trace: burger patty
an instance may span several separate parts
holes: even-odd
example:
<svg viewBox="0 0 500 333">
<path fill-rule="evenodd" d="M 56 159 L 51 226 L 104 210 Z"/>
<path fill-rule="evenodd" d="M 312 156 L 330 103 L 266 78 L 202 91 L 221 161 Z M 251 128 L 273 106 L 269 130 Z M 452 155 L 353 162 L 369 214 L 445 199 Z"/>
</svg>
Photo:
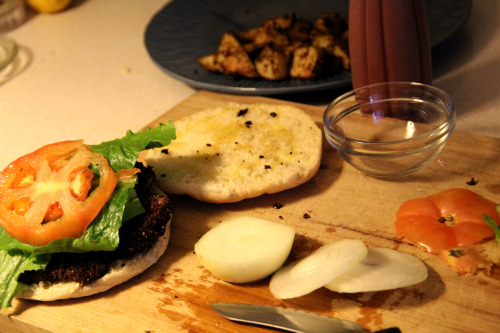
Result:
<svg viewBox="0 0 500 333">
<path fill-rule="evenodd" d="M 149 169 L 137 164 L 141 171 L 138 175 L 139 181 L 135 188 L 139 198 L 145 209 L 145 213 L 125 222 L 119 230 L 120 243 L 115 251 L 100 251 L 84 253 L 57 253 L 53 254 L 45 270 L 30 271 L 22 272 L 17 281 L 26 284 L 36 284 L 40 282 L 53 283 L 74 281 L 84 285 L 92 283 L 106 274 L 114 261 L 121 259 L 127 259 L 135 255 L 149 250 L 157 242 L 158 238 L 165 234 L 167 224 L 170 220 L 173 209 L 169 199 L 166 195 L 152 194 L 151 187 L 154 182 L 154 173 Z"/>
</svg>

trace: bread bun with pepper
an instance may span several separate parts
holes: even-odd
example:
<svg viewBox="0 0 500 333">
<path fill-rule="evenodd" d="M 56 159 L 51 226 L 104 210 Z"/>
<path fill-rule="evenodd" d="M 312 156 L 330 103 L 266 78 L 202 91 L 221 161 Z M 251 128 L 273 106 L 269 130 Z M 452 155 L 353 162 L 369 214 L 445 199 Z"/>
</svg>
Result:
<svg viewBox="0 0 500 333">
<path fill-rule="evenodd" d="M 175 122 L 177 138 L 167 147 L 150 150 L 141 155 L 140 160 L 152 167 L 157 176 L 157 184 L 165 193 L 185 194 L 202 201 L 217 203 L 236 202 L 245 199 L 278 192 L 295 187 L 311 179 L 319 169 L 322 152 L 322 133 L 311 117 L 301 109 L 289 105 L 259 103 L 261 104 L 233 104 L 203 111 L 190 115 Z"/>
</svg>

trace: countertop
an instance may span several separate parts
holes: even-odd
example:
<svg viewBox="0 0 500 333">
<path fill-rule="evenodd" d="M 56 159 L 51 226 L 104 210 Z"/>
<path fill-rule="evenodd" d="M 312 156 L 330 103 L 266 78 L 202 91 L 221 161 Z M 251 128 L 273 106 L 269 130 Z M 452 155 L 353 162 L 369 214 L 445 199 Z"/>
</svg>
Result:
<svg viewBox="0 0 500 333">
<path fill-rule="evenodd" d="M 15 40 L 20 46 L 20 66 L 17 74 L 5 80 L 0 74 L 0 167 L 2 168 L 16 158 L 45 144 L 63 140 L 84 138 L 86 143 L 93 144 L 123 136 L 127 129 L 137 131 L 195 92 L 193 88 L 167 75 L 153 63 L 144 46 L 144 31 L 150 20 L 168 1 L 150 0 L 75 0 L 69 8 L 62 12 L 53 14 L 39 14 L 27 9 L 26 22 L 3 35 Z M 500 20 L 500 2 L 493 0 L 473 1 L 470 17 L 464 26 L 446 41 L 433 49 L 434 84 L 448 92 L 455 100 L 457 112 L 457 130 L 492 136 L 500 137 Z M 299 95 L 274 97 L 316 105 L 324 105 L 347 89 L 334 90 Z"/>
</svg>

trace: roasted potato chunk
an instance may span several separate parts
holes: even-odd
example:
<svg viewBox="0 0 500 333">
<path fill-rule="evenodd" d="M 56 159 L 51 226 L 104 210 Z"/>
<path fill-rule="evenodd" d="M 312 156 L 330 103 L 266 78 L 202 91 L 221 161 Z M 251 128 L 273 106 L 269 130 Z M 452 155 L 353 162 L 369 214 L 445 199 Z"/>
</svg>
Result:
<svg viewBox="0 0 500 333">
<path fill-rule="evenodd" d="M 198 58 L 198 62 L 207 70 L 215 72 L 221 72 L 228 75 L 241 76 L 251 78 L 255 78 L 259 77 L 254 65 L 248 54 L 244 49 L 236 37 L 232 32 L 227 32 L 222 35 L 220 43 L 215 54 Z"/>
<path fill-rule="evenodd" d="M 338 45 L 334 45 L 333 51 L 333 55 L 339 59 L 341 59 L 340 60 L 342 64 L 342 68 L 346 70 L 346 71 L 350 71 L 350 59 L 348 53 L 345 48 L 342 48 L 342 47 Z"/>
<path fill-rule="evenodd" d="M 336 70 L 342 68 L 345 70 L 350 70 L 350 63 L 348 53 L 342 48 L 340 43 L 337 43 L 335 39 L 332 35 L 327 35 L 321 34 L 316 36 L 311 40 L 311 45 L 325 50 L 330 56 L 335 57 L 335 59 L 332 59 L 332 64 L 331 69 Z"/>
<path fill-rule="evenodd" d="M 296 49 L 293 54 L 292 64 L 289 72 L 290 76 L 294 78 L 311 79 L 317 77 L 325 67 L 326 56 L 324 50 L 317 47 L 311 46 L 303 46 Z"/>
<path fill-rule="evenodd" d="M 310 38 L 310 34 L 314 27 L 311 23 L 303 19 L 297 19 L 292 26 L 288 32 L 288 34 L 291 40 L 306 43 Z"/>
<path fill-rule="evenodd" d="M 240 32 L 227 32 L 222 35 L 218 46 L 214 54 L 198 57 L 198 61 L 206 70 L 235 77 L 241 76 L 249 78 L 261 78 L 274 81 L 284 79 L 288 77 L 310 79 L 328 75 L 334 72 L 342 70 L 350 70 L 347 34 L 347 22 L 336 13 L 326 13 L 319 16 L 314 22 L 310 22 L 291 13 L 280 17 L 265 20 L 261 26 Z"/>
<path fill-rule="evenodd" d="M 288 76 L 289 63 L 290 55 L 282 51 L 274 50 L 270 47 L 266 46 L 261 52 L 255 61 L 255 66 L 258 73 L 261 77 L 265 79 L 274 81 L 283 79 Z"/>
<path fill-rule="evenodd" d="M 216 54 L 213 54 L 201 57 L 197 59 L 200 64 L 208 71 L 221 73 L 223 72 L 223 68 L 221 63 L 217 61 L 217 56 Z"/>
<path fill-rule="evenodd" d="M 331 35 L 337 37 L 341 37 L 343 33 L 347 28 L 346 22 L 342 19 L 338 13 L 327 13 L 321 15 L 316 21 L 314 25 L 316 29 L 320 31 L 322 34 L 326 34 Z"/>
<path fill-rule="evenodd" d="M 250 59 L 247 53 L 243 50 L 239 50 L 239 51 L 232 53 L 224 58 L 222 61 L 222 66 L 225 74 L 231 75 L 242 76 L 250 78 L 255 78 L 259 77 L 254 64 Z"/>
<path fill-rule="evenodd" d="M 292 26 L 295 21 L 295 15 L 296 14 L 292 13 L 291 14 L 276 18 L 266 20 L 263 24 L 264 28 L 271 29 L 278 31 L 283 31 L 288 30 Z"/>
</svg>

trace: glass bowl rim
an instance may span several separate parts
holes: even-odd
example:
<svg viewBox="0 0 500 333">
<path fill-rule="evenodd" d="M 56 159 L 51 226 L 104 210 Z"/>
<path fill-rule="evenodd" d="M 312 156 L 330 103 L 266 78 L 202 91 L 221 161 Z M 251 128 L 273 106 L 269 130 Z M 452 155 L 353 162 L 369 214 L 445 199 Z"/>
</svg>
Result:
<svg viewBox="0 0 500 333">
<path fill-rule="evenodd" d="M 417 141 L 426 137 L 433 133 L 443 132 L 442 135 L 450 134 L 454 130 L 455 124 L 456 112 L 454 103 L 450 95 L 440 88 L 434 86 L 416 82 L 411 82 L 398 81 L 394 82 L 387 82 L 377 83 L 361 87 L 347 92 L 337 97 L 331 102 L 327 106 L 323 114 L 323 124 L 326 132 L 343 141 L 360 144 L 377 146 L 382 145 L 400 144 L 401 143 Z M 411 138 L 385 141 L 368 141 L 350 138 L 340 134 L 330 129 L 330 122 L 328 122 L 327 115 L 330 108 L 341 100 L 352 95 L 359 91 L 382 86 L 390 86 L 388 85 L 397 86 L 424 87 L 424 88 L 437 93 L 443 97 L 448 103 L 444 104 L 451 106 L 447 110 L 447 117 L 439 126 Z"/>
</svg>

